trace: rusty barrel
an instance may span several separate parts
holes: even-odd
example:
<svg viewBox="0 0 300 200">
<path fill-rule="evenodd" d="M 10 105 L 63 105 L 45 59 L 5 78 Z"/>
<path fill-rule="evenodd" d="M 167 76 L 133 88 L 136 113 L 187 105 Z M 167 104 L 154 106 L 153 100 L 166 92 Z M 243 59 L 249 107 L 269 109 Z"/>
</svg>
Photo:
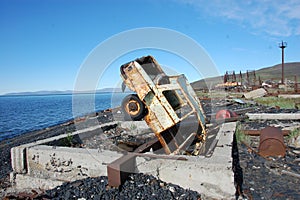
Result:
<svg viewBox="0 0 300 200">
<path fill-rule="evenodd" d="M 285 155 L 286 149 L 283 138 L 283 134 L 281 130 L 281 129 L 274 127 L 267 127 L 262 130 L 261 131 L 260 138 L 259 151 L 260 155 L 265 156 L 263 157 L 272 156 L 280 156 L 284 157 Z"/>
</svg>

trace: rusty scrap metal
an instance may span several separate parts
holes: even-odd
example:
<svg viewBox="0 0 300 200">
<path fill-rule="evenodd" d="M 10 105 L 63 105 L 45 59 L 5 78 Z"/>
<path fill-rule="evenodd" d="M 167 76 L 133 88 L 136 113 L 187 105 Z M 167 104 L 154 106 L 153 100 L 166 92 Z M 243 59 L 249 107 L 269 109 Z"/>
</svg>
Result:
<svg viewBox="0 0 300 200">
<path fill-rule="evenodd" d="M 298 85 L 297 76 L 295 76 L 294 81 L 294 92 L 297 93 L 299 92 Z"/>
<path fill-rule="evenodd" d="M 259 152 L 263 157 L 274 156 L 280 156 L 284 157 L 285 156 L 286 148 L 283 139 L 283 135 L 282 131 L 278 128 L 274 127 L 265 127 L 261 132 L 260 137 Z"/>
<path fill-rule="evenodd" d="M 233 111 L 225 109 L 221 110 L 216 113 L 216 120 L 223 119 L 225 119 L 233 117 L 237 117 L 238 115 Z"/>
<path fill-rule="evenodd" d="M 156 149 L 161 149 L 162 147 L 158 139 L 159 138 L 155 138 L 143 144 L 137 148 L 136 148 L 134 152 L 137 153 L 143 153 L 148 152 L 152 149 L 154 151 L 158 150 Z"/>
<path fill-rule="evenodd" d="M 134 118 L 144 117 L 144 119 L 148 125 L 153 131 L 161 144 L 166 154 L 179 153 L 180 149 L 188 145 L 191 141 L 191 137 L 188 137 L 193 133 L 197 133 L 193 140 L 200 140 L 199 143 L 204 144 L 206 137 L 205 123 L 206 119 L 204 112 L 195 92 L 183 74 L 178 76 L 167 76 L 158 63 L 152 56 L 146 56 L 122 65 L 120 69 L 124 85 L 136 93 L 138 97 L 145 106 L 148 112 L 144 112 L 139 116 Z M 190 116 L 194 116 L 194 121 L 197 126 L 192 132 L 180 131 L 176 126 L 190 117 Z M 124 105 L 128 105 L 125 102 Z"/>
<path fill-rule="evenodd" d="M 243 133 L 247 135 L 254 136 L 260 136 L 262 131 L 263 130 L 243 130 Z M 283 136 L 288 136 L 290 134 L 290 130 L 283 130 L 281 131 Z"/>
<path fill-rule="evenodd" d="M 238 109 L 233 110 L 233 111 L 237 116 L 235 117 L 240 117 L 237 115 L 243 115 L 247 113 L 255 110 L 255 108 L 251 107 L 250 108 L 246 108 Z M 218 113 L 208 113 L 210 114 L 206 114 L 206 116 L 212 118 L 210 119 L 216 118 L 216 114 Z"/>
<path fill-rule="evenodd" d="M 128 154 L 123 156 L 118 159 L 107 165 L 107 169 L 108 181 L 109 186 L 116 187 L 117 187 L 124 183 L 127 179 L 130 174 L 135 173 L 136 159 L 136 155 L 130 154 Z"/>
<path fill-rule="evenodd" d="M 215 123 L 217 125 L 225 123 L 230 122 L 242 121 L 248 118 L 247 116 L 237 116 L 235 117 L 231 117 L 223 119 L 224 118 L 216 119 L 212 119 L 208 122 L 212 123 Z"/>
</svg>

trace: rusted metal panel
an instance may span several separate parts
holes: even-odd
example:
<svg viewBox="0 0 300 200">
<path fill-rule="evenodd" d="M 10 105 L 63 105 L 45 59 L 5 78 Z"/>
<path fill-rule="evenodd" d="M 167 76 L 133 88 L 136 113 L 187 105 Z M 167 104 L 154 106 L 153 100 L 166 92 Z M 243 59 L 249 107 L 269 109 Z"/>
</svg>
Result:
<svg viewBox="0 0 300 200">
<path fill-rule="evenodd" d="M 126 75 L 128 77 L 127 79 L 123 79 L 125 83 L 130 89 L 136 91 L 140 91 L 136 94 L 138 94 L 140 99 L 144 99 L 145 96 L 150 92 L 150 88 L 148 87 L 147 83 L 141 73 L 139 73 L 139 68 L 141 68 L 137 62 L 132 62 L 128 67 L 124 67 L 123 70 L 123 71 Z"/>
<path fill-rule="evenodd" d="M 199 139 L 201 138 L 201 142 L 204 142 L 206 137 L 205 123 L 206 119 L 202 107 L 196 94 L 184 75 L 174 76 L 167 76 L 155 59 L 151 56 L 147 56 L 135 60 L 121 66 L 121 76 L 125 84 L 132 90 L 137 93 L 138 97 L 143 101 L 147 108 L 148 112 L 144 119 L 148 125 L 154 132 L 167 154 L 174 153 L 178 153 L 183 146 L 190 143 L 190 140 Z M 179 123 L 191 116 L 196 116 L 196 122 L 201 128 L 201 132 L 191 133 L 186 133 L 182 131 L 178 133 L 174 131 L 174 127 Z M 184 138 L 183 140 L 177 138 Z"/>
<path fill-rule="evenodd" d="M 283 135 L 280 129 L 275 127 L 266 127 L 261 131 L 260 138 L 259 150 L 259 154 L 265 157 L 272 156 L 285 156 L 286 148 L 283 139 Z"/>
<path fill-rule="evenodd" d="M 107 166 L 108 182 L 109 185 L 115 187 L 117 187 L 124 183 L 130 174 L 135 173 L 136 165 L 136 155 L 132 154 L 127 154 L 114 161 Z"/>
</svg>

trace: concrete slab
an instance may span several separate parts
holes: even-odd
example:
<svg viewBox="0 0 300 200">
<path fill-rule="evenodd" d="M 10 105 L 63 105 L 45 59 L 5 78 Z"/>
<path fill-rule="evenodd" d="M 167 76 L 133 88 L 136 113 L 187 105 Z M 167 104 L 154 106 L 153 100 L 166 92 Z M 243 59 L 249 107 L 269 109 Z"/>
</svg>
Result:
<svg viewBox="0 0 300 200">
<path fill-rule="evenodd" d="M 243 94 L 243 96 L 247 99 L 253 99 L 257 98 L 262 97 L 267 94 L 267 91 L 265 89 L 261 88 L 258 89 L 254 90 L 253 90 L 249 92 Z"/>
<path fill-rule="evenodd" d="M 250 120 L 299 120 L 300 118 L 300 113 L 246 113 Z"/>
</svg>

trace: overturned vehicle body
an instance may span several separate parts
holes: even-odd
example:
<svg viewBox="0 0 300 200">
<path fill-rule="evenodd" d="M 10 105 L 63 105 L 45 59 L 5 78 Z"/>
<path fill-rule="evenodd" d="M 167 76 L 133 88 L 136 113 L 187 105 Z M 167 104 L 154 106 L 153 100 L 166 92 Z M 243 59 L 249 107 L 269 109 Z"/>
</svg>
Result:
<svg viewBox="0 0 300 200">
<path fill-rule="evenodd" d="M 202 107 L 196 94 L 184 75 L 172 76 L 167 76 L 158 63 L 152 56 L 146 56 L 122 65 L 120 69 L 123 82 L 123 90 L 126 86 L 137 94 L 132 94 L 125 97 L 122 103 L 122 107 L 127 117 L 133 120 L 139 120 L 143 118 L 155 134 L 162 146 L 166 154 L 191 154 L 198 155 L 203 149 L 206 137 L 205 122 L 205 116 Z"/>
</svg>

